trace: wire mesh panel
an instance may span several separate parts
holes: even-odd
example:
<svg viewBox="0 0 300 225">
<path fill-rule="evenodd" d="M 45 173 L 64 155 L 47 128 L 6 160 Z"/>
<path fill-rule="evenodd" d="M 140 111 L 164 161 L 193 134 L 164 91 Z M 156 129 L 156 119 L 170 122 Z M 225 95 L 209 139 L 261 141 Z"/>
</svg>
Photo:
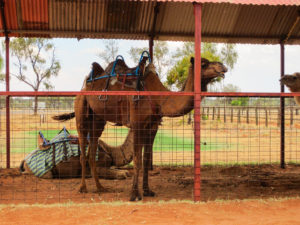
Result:
<svg viewBox="0 0 300 225">
<path fill-rule="evenodd" d="M 184 98 L 180 96 L 171 96 L 172 103 L 167 116 L 162 115 L 167 111 L 164 107 L 158 108 L 153 107 L 154 102 L 162 102 L 166 104 L 170 96 L 152 96 L 151 101 L 145 95 L 136 102 L 132 101 L 132 96 L 122 96 L 129 101 L 117 101 L 118 104 L 105 106 L 107 110 L 92 111 L 86 106 L 82 112 L 75 107 L 76 116 L 82 116 L 82 122 L 91 121 L 86 125 L 95 130 L 103 129 L 98 126 L 92 127 L 93 122 L 98 125 L 99 120 L 107 120 L 100 138 L 97 142 L 96 167 L 101 183 L 108 190 L 98 193 L 87 161 L 87 193 L 78 193 L 81 181 L 80 150 L 75 116 L 71 115 L 74 110 L 74 97 L 38 97 L 37 109 L 35 113 L 35 99 L 31 97 L 11 97 L 11 150 L 11 169 L 6 169 L 5 99 L 1 98 L 0 179 L 0 201 L 4 203 L 15 202 L 43 202 L 77 201 L 128 200 L 132 185 L 134 150 L 134 131 L 142 136 L 144 154 L 148 154 L 151 161 L 149 165 L 149 186 L 156 194 L 155 198 L 145 197 L 146 200 L 193 199 L 194 133 L 193 110 L 187 110 L 183 113 L 175 113 Z M 294 196 L 300 194 L 297 187 L 300 183 L 300 169 L 297 164 L 299 160 L 298 147 L 299 109 L 290 98 L 286 98 L 285 121 L 285 158 L 288 165 L 286 171 L 279 168 L 280 156 L 280 111 L 278 98 L 222 97 L 206 97 L 201 104 L 201 200 L 224 199 L 237 199 L 277 196 Z M 81 126 L 80 129 L 85 129 L 88 142 L 94 138 L 89 127 Z M 62 114 L 70 116 L 67 121 L 56 121 L 53 116 Z M 130 108 L 128 104 L 131 100 L 137 119 L 132 120 Z M 142 175 L 140 175 L 140 190 L 142 190 Z M 106 104 L 96 96 L 99 104 Z M 153 152 L 145 153 L 146 148 L 150 148 Z M 106 96 L 110 98 L 120 98 L 120 96 Z M 133 122 L 142 124 L 137 126 Z M 88 158 L 88 146 L 86 152 Z M 142 168 L 140 174 L 144 173 Z"/>
<path fill-rule="evenodd" d="M 133 169 L 133 155 L 134 145 L 132 133 L 137 128 L 130 127 L 130 118 L 126 106 L 122 108 L 118 105 L 105 106 L 112 112 L 108 113 L 104 112 L 92 112 L 88 109 L 87 114 L 82 114 L 84 122 L 89 121 L 88 126 L 99 119 L 107 121 L 98 144 L 96 157 L 97 163 L 97 172 L 100 177 L 101 184 L 110 190 L 99 196 L 90 172 L 89 163 L 87 163 L 87 183 L 88 193 L 78 193 L 81 180 L 80 151 L 75 118 L 63 122 L 54 120 L 53 116 L 74 112 L 73 97 L 38 97 L 37 112 L 34 112 L 35 104 L 34 98 L 22 97 L 13 97 L 11 101 L 11 169 L 5 169 L 6 163 L 5 130 L 1 129 L 4 134 L 1 138 L 2 145 L 1 152 L 1 202 L 52 202 L 69 200 L 92 201 L 105 199 L 110 200 L 128 199 L 131 188 Z M 191 121 L 187 124 L 188 116 L 171 115 L 175 118 L 163 118 L 152 108 L 151 103 L 147 97 L 142 97 L 137 101 L 145 103 L 133 103 L 145 105 L 146 113 L 142 109 L 138 110 L 138 116 L 148 121 L 140 121 L 144 125 L 138 128 L 138 133 L 145 133 L 144 139 L 150 139 L 144 144 L 144 148 L 153 144 L 153 153 L 150 157 L 154 168 L 150 172 L 150 183 L 154 191 L 167 193 L 170 188 L 175 188 L 176 184 L 172 183 L 171 175 L 177 172 L 170 168 L 182 167 L 183 171 L 189 171 L 189 177 L 192 182 L 193 148 L 193 126 Z M 187 186 L 188 191 L 177 198 L 187 198 L 192 199 L 192 186 Z M 87 134 L 88 141 L 94 138 L 90 130 Z M 164 198 L 175 198 L 170 192 L 169 196 L 160 195 Z M 157 97 L 151 101 L 161 101 L 161 97 Z M 123 126 L 117 121 L 121 120 L 127 126 Z M 114 107 L 118 111 L 112 114 Z M 96 125 L 92 130 L 99 130 Z M 89 129 L 83 125 L 82 129 Z M 147 115 L 150 109 L 151 116 Z M 152 136 L 153 134 L 153 143 L 151 143 Z"/>
</svg>

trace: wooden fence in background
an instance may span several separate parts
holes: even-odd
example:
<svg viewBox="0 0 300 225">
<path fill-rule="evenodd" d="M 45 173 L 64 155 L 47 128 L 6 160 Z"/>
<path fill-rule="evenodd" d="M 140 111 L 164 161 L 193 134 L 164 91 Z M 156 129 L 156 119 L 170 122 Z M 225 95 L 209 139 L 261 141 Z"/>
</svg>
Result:
<svg viewBox="0 0 300 225">
<path fill-rule="evenodd" d="M 267 127 L 272 123 L 273 125 L 274 123 L 278 126 L 280 126 L 280 107 L 271 107 L 253 106 L 249 107 L 237 106 L 222 106 L 224 107 L 216 106 L 202 106 L 202 119 L 207 120 L 214 120 L 223 121 L 224 123 L 228 122 L 232 123 L 236 122 L 237 123 L 255 123 L 256 125 L 263 124 Z M 289 106 L 285 108 L 286 120 L 286 124 L 292 126 L 296 120 L 300 120 L 300 108 L 296 106 Z"/>
</svg>

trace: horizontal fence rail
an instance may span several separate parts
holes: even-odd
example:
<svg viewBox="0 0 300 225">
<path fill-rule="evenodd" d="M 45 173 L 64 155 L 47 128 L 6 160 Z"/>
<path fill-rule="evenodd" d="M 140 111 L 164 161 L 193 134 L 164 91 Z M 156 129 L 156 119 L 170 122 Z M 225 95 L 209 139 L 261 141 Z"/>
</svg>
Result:
<svg viewBox="0 0 300 225">
<path fill-rule="evenodd" d="M 10 91 L 8 92 L 4 91 L 0 92 L 0 96 L 60 96 L 64 97 L 65 96 L 88 95 L 120 95 L 124 96 L 129 95 L 135 95 L 148 96 L 146 95 L 155 96 L 187 96 L 200 95 L 204 97 L 264 97 L 268 98 L 285 97 L 289 97 L 300 96 L 300 92 L 298 93 L 263 93 L 241 92 L 201 92 L 197 93 L 191 92 L 175 92 L 169 91 L 171 92 L 137 91 L 74 91 L 57 91 L 53 92 L 43 91 L 39 92 L 27 91 Z"/>
</svg>

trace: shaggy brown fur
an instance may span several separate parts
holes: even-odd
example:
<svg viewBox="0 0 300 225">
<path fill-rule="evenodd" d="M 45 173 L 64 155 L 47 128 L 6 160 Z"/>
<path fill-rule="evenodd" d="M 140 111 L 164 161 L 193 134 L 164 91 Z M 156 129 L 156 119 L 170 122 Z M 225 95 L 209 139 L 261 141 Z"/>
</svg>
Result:
<svg viewBox="0 0 300 225">
<path fill-rule="evenodd" d="M 287 86 L 291 92 L 300 92 L 300 72 L 295 72 L 294 74 L 290 75 L 284 75 L 280 80 L 281 84 L 283 84 Z M 294 98 L 297 104 L 300 105 L 300 96 L 294 96 Z"/>
<path fill-rule="evenodd" d="M 98 96 L 77 96 L 75 100 L 75 115 L 81 150 L 83 151 L 81 155 L 82 173 L 82 181 L 80 187 L 80 192 L 86 192 L 85 173 L 85 149 L 88 133 L 90 137 L 89 148 L 89 163 L 91 167 L 92 176 L 94 177 L 98 192 L 100 192 L 103 188 L 99 182 L 96 172 L 95 159 L 95 154 L 97 147 L 97 141 L 103 131 L 106 121 L 113 122 L 127 126 L 133 130 L 134 150 L 134 170 L 132 190 L 130 200 L 142 199 L 138 187 L 138 180 L 139 174 L 142 164 L 142 148 L 144 147 L 143 161 L 144 163 L 143 184 L 144 196 L 154 196 L 154 192 L 150 190 L 148 183 L 148 171 L 153 141 L 160 122 L 163 116 L 175 117 L 183 115 L 187 113 L 193 109 L 194 101 L 193 96 L 159 96 L 159 98 L 153 96 L 145 97 L 138 101 L 134 101 L 131 96 L 109 96 L 108 101 L 99 101 Z M 218 62 L 213 62 L 203 59 L 201 63 L 202 69 L 202 78 L 210 81 L 219 76 L 223 76 L 227 69 L 224 65 Z M 157 76 L 153 65 L 149 64 L 145 69 L 144 78 L 144 88 L 148 91 L 168 91 L 162 84 Z M 106 79 L 101 79 L 94 82 L 86 84 L 85 90 L 89 91 L 96 90 L 103 90 L 106 83 Z M 193 91 L 194 87 L 194 66 L 192 65 L 189 70 L 189 76 L 185 85 L 185 91 Z M 122 84 L 117 82 L 110 86 L 109 90 L 114 91 L 122 90 Z M 125 65 L 119 65 L 118 72 L 128 71 L 128 67 Z M 125 86 L 124 91 L 132 91 L 133 89 Z"/>
</svg>

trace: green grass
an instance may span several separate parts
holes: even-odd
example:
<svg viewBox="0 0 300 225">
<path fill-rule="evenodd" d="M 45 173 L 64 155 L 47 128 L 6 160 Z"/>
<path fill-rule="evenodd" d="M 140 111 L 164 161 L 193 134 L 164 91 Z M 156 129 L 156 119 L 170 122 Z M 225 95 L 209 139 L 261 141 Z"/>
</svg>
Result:
<svg viewBox="0 0 300 225">
<path fill-rule="evenodd" d="M 153 152 L 170 151 L 193 151 L 194 147 L 194 139 L 189 137 L 184 138 L 181 136 L 176 136 L 170 132 L 163 130 L 159 130 L 155 138 Z M 12 139 L 12 144 L 11 148 L 13 153 L 28 153 L 36 149 L 37 149 L 37 137 L 39 130 L 35 131 L 23 131 L 23 137 L 16 139 Z M 128 133 L 128 128 L 112 128 L 110 129 L 105 129 L 102 135 L 103 139 L 113 146 L 122 144 L 124 140 Z M 234 145 L 227 146 L 229 145 L 218 141 L 210 139 L 209 141 L 202 140 L 201 147 L 201 151 L 229 150 L 235 147 Z M 50 140 L 57 135 L 60 130 L 41 130 L 41 131 L 46 139 Z M 78 131 L 74 130 L 69 130 L 70 133 L 76 135 Z M 104 137 L 115 137 L 115 138 L 108 140 Z"/>
</svg>

